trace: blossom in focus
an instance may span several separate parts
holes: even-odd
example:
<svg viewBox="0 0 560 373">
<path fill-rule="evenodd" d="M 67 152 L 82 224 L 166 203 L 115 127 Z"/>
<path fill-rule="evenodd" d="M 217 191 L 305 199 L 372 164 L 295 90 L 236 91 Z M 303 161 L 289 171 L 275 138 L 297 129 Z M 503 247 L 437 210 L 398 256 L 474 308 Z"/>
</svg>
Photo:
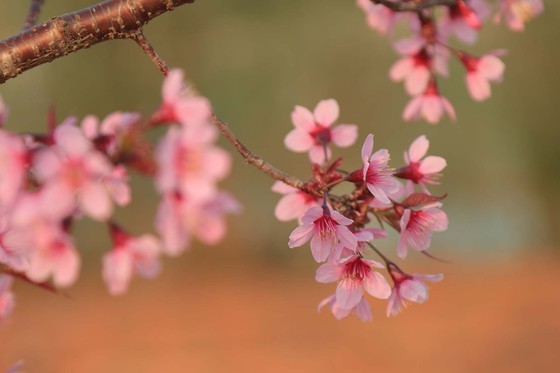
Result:
<svg viewBox="0 0 560 373">
<path fill-rule="evenodd" d="M 420 251 L 424 251 L 428 249 L 431 243 L 431 237 L 433 232 L 438 232 L 445 231 L 448 226 L 448 218 L 444 211 L 440 209 L 442 203 L 433 203 L 422 207 L 418 210 L 405 209 L 400 220 L 400 235 L 397 247 L 397 254 L 403 260 L 407 255 L 407 248 L 411 247 L 416 250 Z"/>
<path fill-rule="evenodd" d="M 362 147 L 361 154 L 363 163 L 363 167 L 361 171 L 362 175 L 362 179 L 366 184 L 368 189 L 374 197 L 383 203 L 391 203 L 387 195 L 395 192 L 399 187 L 399 183 L 393 176 L 395 170 L 387 166 L 390 159 L 389 152 L 385 149 L 381 149 L 373 153 L 374 141 L 374 137 L 371 133 L 366 139 Z"/>
<path fill-rule="evenodd" d="M 281 221 L 287 221 L 301 218 L 306 211 L 312 206 L 316 206 L 320 204 L 320 200 L 315 197 L 296 188 L 290 186 L 280 181 L 276 181 L 272 187 L 272 191 L 283 195 L 283 196 L 275 207 L 275 214 L 276 218 Z"/>
<path fill-rule="evenodd" d="M 490 54 L 485 55 L 479 58 L 464 53 L 460 53 L 461 60 L 467 71 L 466 82 L 469 92 L 472 98 L 477 101 L 483 101 L 490 97 L 491 93 L 490 85 L 489 81 L 498 82 L 502 81 L 505 65 L 496 55 Z"/>
<path fill-rule="evenodd" d="M 328 145 L 332 143 L 339 147 L 347 147 L 352 145 L 357 139 L 357 126 L 353 124 L 343 124 L 330 128 L 338 118 L 339 114 L 339 107 L 337 101 L 333 99 L 327 99 L 319 102 L 315 108 L 313 113 L 307 109 L 301 106 L 296 106 L 291 116 L 295 129 L 289 132 L 284 141 L 285 146 L 289 149 L 295 152 L 308 152 L 312 163 L 323 164 L 330 158 L 331 151 Z"/>
<path fill-rule="evenodd" d="M 369 305 L 365 298 L 362 298 L 360 302 L 355 306 L 349 309 L 342 308 L 336 301 L 336 295 L 331 295 L 319 303 L 318 308 L 319 312 L 324 306 L 328 306 L 333 314 L 338 321 L 352 314 L 357 316 L 361 320 L 365 322 L 369 322 L 373 319 L 370 306 Z"/>
<path fill-rule="evenodd" d="M 499 12 L 495 18 L 495 22 L 500 22 L 503 16 L 509 28 L 514 31 L 523 31 L 525 28 L 525 23 L 535 17 L 541 14 L 544 10 L 544 4 L 542 0 L 500 0 L 499 7 Z"/>
<path fill-rule="evenodd" d="M 402 307 L 406 308 L 408 302 L 424 303 L 428 298 L 428 288 L 425 281 L 438 282 L 443 279 L 443 274 L 437 274 L 429 275 L 417 274 L 409 275 L 397 269 L 390 268 L 390 273 L 394 283 L 391 294 L 388 299 L 387 310 L 387 317 L 395 316 L 400 312 Z"/>
<path fill-rule="evenodd" d="M 112 295 L 119 295 L 125 293 L 128 287 L 129 282 L 134 272 L 145 278 L 154 278 L 160 271 L 160 267 L 159 257 L 161 249 L 159 241 L 152 235 L 147 234 L 136 237 L 127 234 L 115 225 L 111 225 L 111 230 L 114 246 L 112 250 L 104 255 L 103 260 L 103 277 Z"/>
<path fill-rule="evenodd" d="M 373 269 L 385 268 L 384 265 L 376 261 L 364 258 L 359 252 L 357 252 L 337 262 L 331 260 L 319 267 L 316 273 L 316 280 L 321 283 L 338 282 L 336 293 L 336 302 L 342 309 L 351 309 L 358 305 L 362 299 L 365 291 L 374 297 L 381 299 L 387 299 L 391 293 L 391 289 L 385 278 L 378 272 Z"/>
<path fill-rule="evenodd" d="M 13 293 L 11 289 L 13 283 L 13 279 L 11 276 L 0 274 L 0 321 L 4 320 L 7 317 L 12 313 L 15 303 L 15 298 Z"/>
<path fill-rule="evenodd" d="M 331 209 L 327 206 L 320 207 L 315 206 L 308 209 L 301 219 L 301 223 L 290 235 L 290 239 L 288 245 L 290 248 L 299 247 L 311 240 L 311 249 L 314 259 L 318 262 L 324 262 L 331 254 L 340 242 L 345 247 L 351 249 L 355 249 L 357 245 L 357 240 L 354 234 L 346 227 L 354 222 L 336 211 Z"/>
<path fill-rule="evenodd" d="M 444 97 L 440 95 L 437 85 L 434 79 L 431 79 L 424 93 L 413 98 L 406 106 L 403 113 L 403 119 L 406 121 L 415 120 L 422 117 L 432 124 L 438 123 L 445 112 L 452 120 L 456 120 L 456 115 L 454 109 L 449 101 Z"/>
<path fill-rule="evenodd" d="M 437 184 L 438 180 L 441 175 L 440 173 L 447 165 L 446 161 L 443 157 L 435 156 L 426 156 L 429 146 L 429 141 L 424 134 L 415 140 L 404 154 L 404 158 L 406 165 L 398 170 L 395 175 L 400 178 L 407 179 L 409 182 L 420 185 L 423 189 L 425 193 L 430 194 L 424 184 Z"/>
</svg>

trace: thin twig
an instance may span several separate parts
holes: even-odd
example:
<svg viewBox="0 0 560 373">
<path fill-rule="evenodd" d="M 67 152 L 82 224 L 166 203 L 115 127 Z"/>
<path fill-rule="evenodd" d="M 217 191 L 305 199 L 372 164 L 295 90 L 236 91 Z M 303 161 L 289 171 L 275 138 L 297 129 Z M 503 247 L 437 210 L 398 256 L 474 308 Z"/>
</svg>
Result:
<svg viewBox="0 0 560 373">
<path fill-rule="evenodd" d="M 31 0 L 30 8 L 29 8 L 26 19 L 23 26 L 23 30 L 29 29 L 30 28 L 34 26 L 36 22 L 41 10 L 43 5 L 44 5 L 45 0 Z"/>
<path fill-rule="evenodd" d="M 396 12 L 419 12 L 425 9 L 437 6 L 453 6 L 457 4 L 457 0 L 421 0 L 409 1 L 405 2 L 401 0 L 371 0 L 372 2 L 377 4 L 381 4 L 392 10 Z"/>
<path fill-rule="evenodd" d="M 140 30 L 131 37 L 143 50 L 151 59 L 154 63 L 164 75 L 167 75 L 169 69 L 165 62 L 161 58 L 149 42 L 145 37 L 142 30 Z"/>
</svg>

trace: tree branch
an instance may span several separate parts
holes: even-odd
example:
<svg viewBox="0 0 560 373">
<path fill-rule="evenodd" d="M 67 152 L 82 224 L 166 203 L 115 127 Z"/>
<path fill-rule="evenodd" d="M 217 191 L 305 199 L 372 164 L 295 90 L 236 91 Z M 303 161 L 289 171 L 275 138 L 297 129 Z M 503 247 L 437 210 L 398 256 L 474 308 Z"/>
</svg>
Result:
<svg viewBox="0 0 560 373">
<path fill-rule="evenodd" d="M 370 0 L 374 3 L 383 5 L 392 10 L 396 12 L 418 12 L 423 10 L 429 8 L 436 6 L 453 6 L 457 4 L 457 0 L 414 0 L 410 1 L 394 0 Z"/>
<path fill-rule="evenodd" d="M 27 15 L 26 20 L 23 26 L 23 30 L 29 29 L 30 28 L 34 26 L 40 13 L 41 9 L 44 4 L 45 0 L 31 0 L 31 2 L 29 10 Z"/>
<path fill-rule="evenodd" d="M 107 40 L 118 39 L 134 39 L 138 42 L 142 27 L 154 18 L 179 6 L 196 1 L 194 0 L 108 0 L 91 7 L 61 16 L 55 17 L 39 26 L 26 30 L 19 34 L 0 41 L 0 84 L 30 69 L 58 58 Z"/>
</svg>

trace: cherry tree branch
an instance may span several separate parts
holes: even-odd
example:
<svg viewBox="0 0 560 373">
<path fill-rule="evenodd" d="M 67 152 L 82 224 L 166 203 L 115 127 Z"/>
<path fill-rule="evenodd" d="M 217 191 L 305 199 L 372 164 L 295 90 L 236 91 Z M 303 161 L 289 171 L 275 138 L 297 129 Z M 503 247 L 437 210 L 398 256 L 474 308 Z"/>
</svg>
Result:
<svg viewBox="0 0 560 373">
<path fill-rule="evenodd" d="M 29 29 L 30 28 L 34 26 L 40 13 L 41 9 L 44 4 L 45 0 L 31 0 L 31 2 L 29 10 L 27 15 L 26 20 L 23 26 L 23 30 Z"/>
<path fill-rule="evenodd" d="M 414 0 L 410 1 L 394 0 L 370 0 L 374 3 L 383 5 L 392 10 L 398 12 L 418 12 L 431 7 L 444 5 L 447 6 L 452 6 L 457 4 L 457 0 Z"/>
<path fill-rule="evenodd" d="M 0 41 L 0 84 L 30 69 L 51 61 L 55 59 L 104 41 L 116 39 L 132 39 L 136 41 L 146 50 L 147 42 L 142 34 L 142 27 L 157 16 L 172 10 L 177 7 L 188 3 L 192 3 L 196 0 L 107 0 L 88 8 L 53 18 L 39 26 L 30 28 L 14 36 Z M 40 1 L 33 1 L 28 22 L 37 18 Z"/>
</svg>

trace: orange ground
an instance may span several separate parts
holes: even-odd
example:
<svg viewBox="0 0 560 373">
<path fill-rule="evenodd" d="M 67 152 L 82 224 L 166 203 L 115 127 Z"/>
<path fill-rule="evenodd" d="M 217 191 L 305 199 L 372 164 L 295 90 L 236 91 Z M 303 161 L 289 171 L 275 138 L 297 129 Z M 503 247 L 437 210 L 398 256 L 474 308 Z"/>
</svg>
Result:
<svg viewBox="0 0 560 373">
<path fill-rule="evenodd" d="M 447 280 L 431 287 L 431 298 L 426 304 L 412 307 L 396 318 L 388 319 L 384 316 L 384 303 L 373 301 L 374 323 L 364 324 L 354 319 L 338 322 L 327 312 L 315 313 L 315 305 L 334 288 L 316 283 L 312 280 L 313 269 L 300 268 L 292 262 L 280 265 L 224 260 L 216 263 L 216 252 L 209 252 L 178 260 L 180 264 L 166 263 L 167 270 L 155 281 L 137 280 L 126 297 L 112 298 L 105 293 L 97 274 L 83 277 L 78 287 L 71 289 L 72 301 L 19 285 L 17 310 L 8 324 L 0 327 L 0 368 L 24 357 L 28 372 L 327 372 L 339 371 L 402 372 L 408 371 L 455 372 L 523 372 L 556 371 L 560 346 L 560 265 L 560 258 L 502 261 L 498 264 L 468 264 L 445 266 L 428 262 L 427 268 L 445 269 Z"/>
</svg>

